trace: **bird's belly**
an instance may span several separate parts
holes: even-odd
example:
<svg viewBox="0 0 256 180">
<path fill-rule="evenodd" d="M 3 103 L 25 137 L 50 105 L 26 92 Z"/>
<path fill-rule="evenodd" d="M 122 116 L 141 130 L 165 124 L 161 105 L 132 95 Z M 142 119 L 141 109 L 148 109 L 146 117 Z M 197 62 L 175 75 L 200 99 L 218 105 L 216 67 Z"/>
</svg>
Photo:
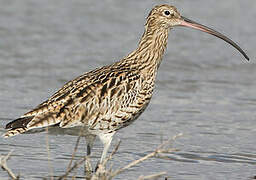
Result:
<svg viewBox="0 0 256 180">
<path fill-rule="evenodd" d="M 120 118 L 119 118 L 115 121 L 112 122 L 114 123 L 110 123 L 110 127 L 111 125 L 112 129 L 116 129 L 117 130 L 127 126 L 134 122 L 144 111 L 146 108 L 148 104 L 148 103 L 141 108 L 139 108 L 133 111 L 132 109 L 127 109 L 127 110 L 124 116 Z"/>
<path fill-rule="evenodd" d="M 150 83 L 144 80 L 144 84 L 140 85 L 139 83 L 127 92 L 118 98 L 113 100 L 107 98 L 102 101 L 103 106 L 100 106 L 99 111 L 93 120 L 88 121 L 88 125 L 89 129 L 93 131 L 106 132 L 106 133 L 118 130 L 129 125 L 137 119 L 141 114 L 145 110 L 149 103 L 153 94 L 154 84 L 151 79 Z"/>
<path fill-rule="evenodd" d="M 100 131 L 100 132 L 104 132 L 108 133 L 111 132 L 116 131 L 129 125 L 135 121 L 144 111 L 148 105 L 149 104 L 149 100 L 140 106 L 131 104 L 129 107 L 123 108 L 114 113 L 111 114 L 111 113 L 103 115 L 98 117 L 98 119 L 95 119 L 93 123 L 89 126 L 89 130 L 94 134 Z"/>
</svg>

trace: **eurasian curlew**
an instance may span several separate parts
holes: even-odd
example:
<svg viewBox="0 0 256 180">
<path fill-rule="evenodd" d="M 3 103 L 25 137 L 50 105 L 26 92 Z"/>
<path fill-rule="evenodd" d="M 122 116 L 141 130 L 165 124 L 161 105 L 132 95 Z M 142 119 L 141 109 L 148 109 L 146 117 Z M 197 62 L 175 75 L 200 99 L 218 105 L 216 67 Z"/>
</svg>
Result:
<svg viewBox="0 0 256 180">
<path fill-rule="evenodd" d="M 158 5 L 153 8 L 149 14 L 146 21 L 144 34 L 142 36 L 137 49 L 132 52 L 121 60 L 110 65 L 102 67 L 86 73 L 67 83 L 50 98 L 22 116 L 6 125 L 7 132 L 3 136 L 8 137 L 23 133 L 32 129 L 46 127 L 56 125 L 62 128 L 67 128 L 77 126 L 85 127 L 94 137 L 98 136 L 104 145 L 104 149 L 101 158 L 101 163 L 106 156 L 108 150 L 113 136 L 119 129 L 127 126 L 137 119 L 146 108 L 149 103 L 153 93 L 156 76 L 164 52 L 166 48 L 169 30 L 177 26 L 184 26 L 193 28 L 213 35 L 225 41 L 235 47 L 248 61 L 249 59 L 245 53 L 238 45 L 228 38 L 220 33 L 210 28 L 195 22 L 180 15 L 180 14 L 174 6 L 166 5 Z M 87 148 L 87 153 L 90 154 L 93 142 L 89 142 Z"/>
</svg>

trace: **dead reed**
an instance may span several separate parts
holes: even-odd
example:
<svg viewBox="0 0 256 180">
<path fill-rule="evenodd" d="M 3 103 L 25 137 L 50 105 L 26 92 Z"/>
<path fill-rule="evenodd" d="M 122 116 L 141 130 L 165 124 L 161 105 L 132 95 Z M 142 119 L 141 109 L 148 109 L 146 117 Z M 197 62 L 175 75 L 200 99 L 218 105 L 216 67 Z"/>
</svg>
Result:
<svg viewBox="0 0 256 180">
<path fill-rule="evenodd" d="M 160 145 L 154 150 L 146 155 L 138 159 L 133 161 L 125 166 L 115 170 L 112 169 L 113 166 L 107 167 L 108 162 L 113 158 L 119 147 L 122 141 L 119 141 L 113 150 L 105 160 L 100 165 L 99 163 L 96 172 L 92 172 L 92 166 L 90 162 L 90 156 L 85 156 L 75 161 L 74 160 L 75 155 L 77 151 L 80 139 L 81 139 L 82 131 L 78 137 L 69 163 L 67 169 L 63 175 L 58 176 L 54 176 L 52 166 L 49 162 L 49 168 L 51 168 L 50 172 L 49 177 L 43 179 L 54 179 L 61 180 L 72 179 L 76 179 L 76 173 L 71 176 L 69 175 L 83 165 L 85 166 L 85 174 L 86 174 L 84 178 L 87 180 L 111 180 L 118 175 L 144 161 L 152 157 L 159 158 L 168 157 L 164 154 L 168 154 L 172 152 L 179 151 L 176 149 L 169 146 L 179 137 L 183 135 L 181 134 L 177 135 L 164 142 Z M 0 165 L 4 171 L 6 171 L 11 179 L 19 179 L 19 175 L 16 176 L 12 171 L 7 165 L 7 161 L 10 157 L 12 150 L 5 156 L 1 156 Z M 138 177 L 138 180 L 143 180 L 158 179 L 159 177 L 166 176 L 167 172 L 163 171 L 152 175 L 142 176 Z M 48 136 L 46 136 L 46 141 L 48 157 L 48 161 L 50 162 L 50 150 L 49 145 Z"/>
</svg>

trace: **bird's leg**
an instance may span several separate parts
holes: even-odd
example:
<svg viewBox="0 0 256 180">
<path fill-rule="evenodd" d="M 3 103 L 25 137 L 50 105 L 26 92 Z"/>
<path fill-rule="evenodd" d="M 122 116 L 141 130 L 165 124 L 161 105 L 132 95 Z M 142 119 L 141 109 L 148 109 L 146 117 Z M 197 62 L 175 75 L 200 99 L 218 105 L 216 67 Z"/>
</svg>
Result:
<svg viewBox="0 0 256 180">
<path fill-rule="evenodd" d="M 98 168 L 98 165 L 103 163 L 103 162 L 105 159 L 109 148 L 114 134 L 116 133 L 114 132 L 110 132 L 112 133 L 102 133 L 98 135 L 100 139 L 104 146 L 104 147 L 100 161 L 101 162 L 98 162 L 96 167 L 95 170 L 95 172 Z"/>
<path fill-rule="evenodd" d="M 87 156 L 90 156 L 91 155 L 91 151 L 96 137 L 96 135 L 90 134 L 91 135 L 87 135 L 85 136 L 87 148 Z"/>
<path fill-rule="evenodd" d="M 90 160 L 91 151 L 96 137 L 96 135 L 95 135 L 89 134 L 91 135 L 87 135 L 85 136 L 87 149 L 87 158 L 85 162 L 85 173 L 87 174 L 91 174 L 92 172 L 92 168 Z"/>
<path fill-rule="evenodd" d="M 100 160 L 100 163 L 103 163 L 104 159 L 105 159 L 109 148 L 114 134 L 116 132 L 112 132 L 112 133 L 103 134 L 99 136 L 99 137 L 102 142 L 104 146 L 103 152 Z"/>
</svg>

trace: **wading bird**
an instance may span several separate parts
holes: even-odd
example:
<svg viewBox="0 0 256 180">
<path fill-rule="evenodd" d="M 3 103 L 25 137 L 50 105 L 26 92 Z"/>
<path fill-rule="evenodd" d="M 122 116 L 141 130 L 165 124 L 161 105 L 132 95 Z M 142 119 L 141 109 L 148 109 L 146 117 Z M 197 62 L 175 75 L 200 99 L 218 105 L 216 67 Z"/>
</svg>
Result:
<svg viewBox="0 0 256 180">
<path fill-rule="evenodd" d="M 225 41 L 233 46 L 248 60 L 249 59 L 245 52 L 234 42 L 220 33 L 210 28 L 193 21 L 180 15 L 180 14 L 174 6 L 166 5 L 158 5 L 152 9 L 147 18 L 145 26 L 145 30 L 139 43 L 138 48 L 129 54 L 121 60 L 110 65 L 101 67 L 86 73 L 67 83 L 47 100 L 22 116 L 6 125 L 7 132 L 2 136 L 8 137 L 23 133 L 32 129 L 53 126 L 58 126 L 61 128 L 68 128 L 76 126 L 81 126 L 88 130 L 93 137 L 98 136 L 102 142 L 104 146 L 100 162 L 105 158 L 114 134 L 120 129 L 129 125 L 141 115 L 148 105 L 151 99 L 153 93 L 157 71 L 162 59 L 163 54 L 166 48 L 169 30 L 177 26 L 184 26 L 196 29 L 213 35 Z M 93 143 L 87 143 L 87 154 L 90 154 Z"/>
</svg>

